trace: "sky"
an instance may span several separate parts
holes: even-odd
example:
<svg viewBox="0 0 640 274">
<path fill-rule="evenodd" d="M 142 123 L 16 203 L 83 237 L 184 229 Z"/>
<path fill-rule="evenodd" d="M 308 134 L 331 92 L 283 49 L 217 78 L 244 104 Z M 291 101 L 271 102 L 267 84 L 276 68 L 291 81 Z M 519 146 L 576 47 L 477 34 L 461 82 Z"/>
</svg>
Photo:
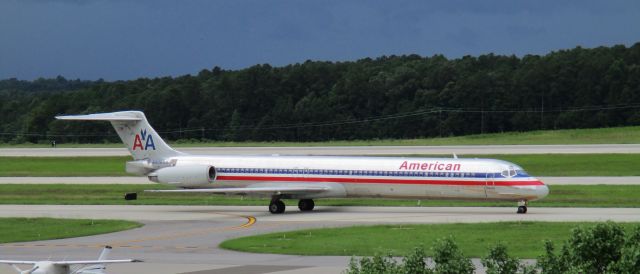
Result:
<svg viewBox="0 0 640 274">
<path fill-rule="evenodd" d="M 13 78 L 28 80 L 61 76 L 70 79 L 97 80 L 123 80 L 192 74 L 218 66 L 224 69 L 240 69 L 263 63 L 279 66 L 312 60 L 333 61 L 353 61 L 361 58 L 388 55 L 418 54 L 424 56 L 442 54 L 449 58 L 490 53 L 522 56 L 526 54 L 545 54 L 555 50 L 583 47 L 609 46 L 619 44 L 630 46 L 640 41 L 640 1 L 595 0 L 565 1 L 561 0 L 517 1 L 445 0 L 441 1 L 365 0 L 360 1 L 338 0 L 314 1 L 292 0 L 273 1 L 263 0 L 152 0 L 146 1 L 124 0 L 1 0 L 0 5 L 0 79 Z"/>
</svg>

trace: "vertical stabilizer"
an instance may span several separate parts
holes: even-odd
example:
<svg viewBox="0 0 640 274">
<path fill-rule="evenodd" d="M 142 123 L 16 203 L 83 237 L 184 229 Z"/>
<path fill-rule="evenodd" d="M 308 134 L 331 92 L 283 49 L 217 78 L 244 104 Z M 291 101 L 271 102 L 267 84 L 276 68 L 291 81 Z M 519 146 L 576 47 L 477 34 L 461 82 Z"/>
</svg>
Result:
<svg viewBox="0 0 640 274">
<path fill-rule="evenodd" d="M 112 247 L 110 246 L 105 246 L 105 247 L 102 251 L 98 258 L 98 260 L 107 260 L 110 253 L 111 253 Z"/>
<path fill-rule="evenodd" d="M 120 111 L 122 112 L 100 113 L 96 114 L 80 115 L 56 116 L 56 119 L 65 120 L 102 121 L 109 121 L 112 125 L 123 142 L 135 160 L 148 159 L 161 159 L 181 155 L 181 153 L 174 150 L 166 144 L 149 124 L 143 112 L 137 111 Z"/>
</svg>

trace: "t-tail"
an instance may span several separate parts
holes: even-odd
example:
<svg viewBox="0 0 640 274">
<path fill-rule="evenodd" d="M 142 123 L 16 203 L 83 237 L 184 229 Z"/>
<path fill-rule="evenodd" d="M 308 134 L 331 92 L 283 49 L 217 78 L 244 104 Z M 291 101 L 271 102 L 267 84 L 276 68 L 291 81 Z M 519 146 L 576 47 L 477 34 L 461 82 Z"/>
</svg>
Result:
<svg viewBox="0 0 640 274">
<path fill-rule="evenodd" d="M 183 154 L 173 149 L 164 142 L 153 128 L 149 124 L 143 112 L 137 111 L 122 111 L 120 112 L 102 113 L 82 115 L 72 115 L 56 116 L 56 119 L 65 120 L 100 121 L 109 121 L 112 125 L 123 142 L 135 160 L 160 160 Z"/>
<path fill-rule="evenodd" d="M 98 260 L 107 260 L 111 252 L 112 248 L 111 246 L 105 246 L 98 258 Z"/>
</svg>

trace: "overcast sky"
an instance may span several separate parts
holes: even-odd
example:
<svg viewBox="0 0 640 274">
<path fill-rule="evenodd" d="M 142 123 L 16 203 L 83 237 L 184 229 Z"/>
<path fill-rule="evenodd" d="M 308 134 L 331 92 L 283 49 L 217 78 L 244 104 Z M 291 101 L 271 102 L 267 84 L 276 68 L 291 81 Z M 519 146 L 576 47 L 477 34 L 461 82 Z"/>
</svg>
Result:
<svg viewBox="0 0 640 274">
<path fill-rule="evenodd" d="M 119 0 L 1 0 L 0 5 L 0 79 L 14 77 L 27 80 L 60 75 L 69 78 L 114 80 L 195 74 L 202 69 L 217 66 L 227 69 L 239 69 L 263 62 L 278 66 L 309 60 L 343 61 L 384 55 L 419 54 L 425 56 L 443 54 L 450 58 L 488 53 L 525 55 L 529 53 L 541 54 L 577 46 L 590 47 L 624 44 L 628 46 L 640 41 L 640 1 L 593 0 L 567 1 L 556 0 L 548 1 L 451 1 L 376 1 L 372 0 L 300 1 L 235 0 L 223 1 L 188 0 L 174 1 L 153 0 L 147 1 Z"/>
</svg>

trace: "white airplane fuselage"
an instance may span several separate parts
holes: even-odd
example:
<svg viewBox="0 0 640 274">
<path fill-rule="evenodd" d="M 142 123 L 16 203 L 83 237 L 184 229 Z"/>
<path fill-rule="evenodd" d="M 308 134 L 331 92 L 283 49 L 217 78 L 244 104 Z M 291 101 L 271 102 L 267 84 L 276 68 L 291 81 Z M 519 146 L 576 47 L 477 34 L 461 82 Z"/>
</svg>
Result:
<svg viewBox="0 0 640 274">
<path fill-rule="evenodd" d="M 332 190 L 322 193 L 292 194 L 285 197 L 292 199 L 339 197 L 368 197 L 391 198 L 480 200 L 531 201 L 545 197 L 548 193 L 547 185 L 529 175 L 519 166 L 505 161 L 489 159 L 370 157 L 286 156 L 177 156 L 165 160 L 177 166 L 209 165 L 215 168 L 215 177 L 209 183 L 201 184 L 178 182 L 168 184 L 183 188 L 219 188 L 260 187 L 284 183 L 300 185 L 329 185 Z"/>
<path fill-rule="evenodd" d="M 150 192 L 190 192 L 263 196 L 272 198 L 269 209 L 273 213 L 283 213 L 286 205 L 279 199 L 300 199 L 298 206 L 301 211 L 313 210 L 315 198 L 337 198 L 362 197 L 428 199 L 491 200 L 518 201 L 518 213 L 526 213 L 526 203 L 545 197 L 549 191 L 546 185 L 528 174 L 520 167 L 512 163 L 490 159 L 371 157 L 282 156 L 227 156 L 221 155 L 205 156 L 189 155 L 172 149 L 149 124 L 143 112 L 135 111 L 122 111 L 118 112 L 81 115 L 56 116 L 60 120 L 109 121 L 135 160 L 126 164 L 127 172 L 147 176 L 152 181 L 177 186 L 179 190 L 150 190 Z M 126 194 L 125 199 L 136 199 L 138 194 Z"/>
</svg>

